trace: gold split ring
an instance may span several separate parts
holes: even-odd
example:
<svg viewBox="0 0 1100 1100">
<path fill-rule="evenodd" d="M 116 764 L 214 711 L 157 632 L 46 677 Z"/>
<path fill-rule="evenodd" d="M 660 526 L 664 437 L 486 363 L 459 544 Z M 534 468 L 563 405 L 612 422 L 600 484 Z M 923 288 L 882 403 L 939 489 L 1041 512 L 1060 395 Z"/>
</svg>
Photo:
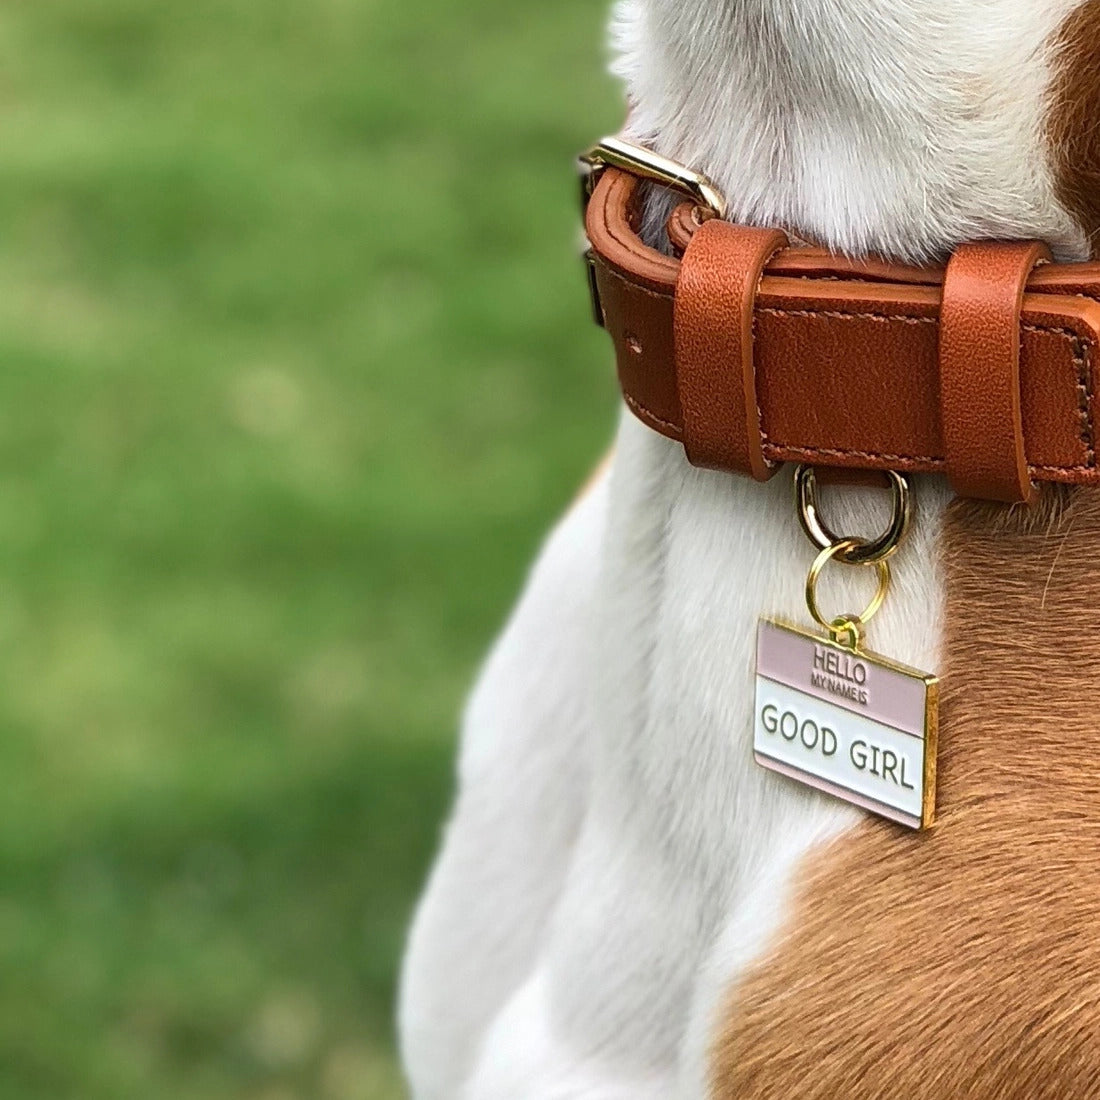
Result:
<svg viewBox="0 0 1100 1100">
<path fill-rule="evenodd" d="M 857 539 L 840 540 L 822 550 L 812 565 L 806 581 L 806 598 L 807 606 L 814 620 L 839 643 L 847 636 L 849 648 L 857 648 L 861 640 L 863 628 L 881 608 L 889 591 L 891 574 L 888 562 L 884 557 L 873 563 L 878 577 L 878 588 L 872 600 L 865 610 L 858 615 L 847 614 L 829 619 L 822 614 L 817 599 L 817 584 L 821 574 L 827 565 L 835 559 L 847 563 L 845 558 L 861 545 Z"/>
</svg>

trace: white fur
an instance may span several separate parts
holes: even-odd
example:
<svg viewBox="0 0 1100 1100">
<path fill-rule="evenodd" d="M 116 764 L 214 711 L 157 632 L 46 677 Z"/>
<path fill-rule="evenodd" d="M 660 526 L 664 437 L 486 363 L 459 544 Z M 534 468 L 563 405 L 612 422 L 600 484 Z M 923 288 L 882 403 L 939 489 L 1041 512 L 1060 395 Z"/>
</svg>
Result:
<svg viewBox="0 0 1100 1100">
<path fill-rule="evenodd" d="M 620 0 L 614 27 L 619 53 L 616 69 L 626 82 L 633 106 L 629 130 L 679 159 L 706 171 L 727 191 L 732 220 L 789 227 L 838 250 L 856 254 L 873 251 L 909 260 L 934 259 L 961 240 L 1036 236 L 1048 241 L 1063 258 L 1085 258 L 1085 237 L 1055 199 L 1042 134 L 1049 75 L 1048 45 L 1076 0 Z"/>
<path fill-rule="evenodd" d="M 762 614 L 803 615 L 802 585 L 813 554 L 793 516 L 789 472 L 764 485 L 689 467 L 680 448 L 623 415 L 613 469 L 552 537 L 476 692 L 465 726 L 458 805 L 412 935 L 401 992 L 403 1054 L 417 1100 L 704 1100 L 708 1045 L 725 997 L 781 927 L 793 874 L 817 845 L 858 821 L 858 812 L 755 767 L 751 751 L 751 683 L 756 619 Z M 1044 45 L 1076 0 L 624 0 L 617 15 L 618 66 L 634 102 L 630 128 L 664 151 L 707 169 L 732 196 L 735 218 L 782 225 L 850 252 L 873 250 L 910 258 L 938 255 L 959 240 L 985 235 L 1046 237 L 1067 257 L 1083 254 L 1083 237 L 1054 199 L 1040 131 L 1048 65 Z M 947 490 L 938 479 L 919 479 L 919 521 L 895 567 L 895 588 L 871 635 L 873 646 L 917 667 L 937 668 L 942 595 L 936 546 Z M 882 525 L 882 493 L 834 491 L 825 502 L 837 528 L 864 535 Z M 834 579 L 829 606 L 856 608 L 868 581 L 844 572 Z"/>
</svg>

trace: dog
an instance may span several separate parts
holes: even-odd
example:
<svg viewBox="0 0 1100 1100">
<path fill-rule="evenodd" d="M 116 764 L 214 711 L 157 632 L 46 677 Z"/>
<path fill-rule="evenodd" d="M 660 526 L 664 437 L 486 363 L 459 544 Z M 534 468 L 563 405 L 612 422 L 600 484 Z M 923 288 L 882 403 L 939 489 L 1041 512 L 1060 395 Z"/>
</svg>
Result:
<svg viewBox="0 0 1100 1100">
<path fill-rule="evenodd" d="M 398 1012 L 404 1063 L 416 1100 L 730 1100 L 734 1097 L 1100 1096 L 1100 941 L 1092 850 L 1100 854 L 1100 784 L 1088 769 L 1097 744 L 1088 689 L 1066 660 L 1093 630 L 1100 588 L 1080 562 L 1100 521 L 1090 499 L 1056 492 L 1031 514 L 956 504 L 943 477 L 914 478 L 919 515 L 895 570 L 897 586 L 874 628 L 874 647 L 913 667 L 944 672 L 953 731 L 944 782 L 968 793 L 945 806 L 941 832 L 919 841 L 847 804 L 757 767 L 751 753 L 756 619 L 798 612 L 810 551 L 794 515 L 789 472 L 762 484 L 689 465 L 682 449 L 623 412 L 612 462 L 552 533 L 466 710 L 454 812 L 410 936 Z M 730 221 L 777 228 L 840 253 L 931 265 L 971 239 L 1042 239 L 1060 261 L 1088 260 L 1100 229 L 1100 0 L 621 0 L 613 19 L 614 64 L 631 104 L 625 136 L 710 175 L 730 199 Z M 828 497 L 834 528 L 866 535 L 882 524 L 882 493 L 844 486 Z M 856 606 L 865 580 L 844 570 L 834 581 L 839 605 Z M 655 200 L 647 231 L 656 239 L 668 208 Z M 1060 766 L 1068 778 L 1051 792 L 1037 785 Z"/>
</svg>

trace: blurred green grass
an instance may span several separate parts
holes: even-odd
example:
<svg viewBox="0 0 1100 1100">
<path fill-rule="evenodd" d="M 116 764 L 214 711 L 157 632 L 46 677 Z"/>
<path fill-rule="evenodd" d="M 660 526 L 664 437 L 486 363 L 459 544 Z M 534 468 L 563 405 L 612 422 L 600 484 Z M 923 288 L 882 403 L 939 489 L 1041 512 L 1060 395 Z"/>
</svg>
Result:
<svg viewBox="0 0 1100 1100">
<path fill-rule="evenodd" d="M 611 433 L 613 395 L 603 338 L 589 327 L 578 262 L 571 155 L 618 120 L 618 95 L 602 72 L 603 0 L 399 4 L 391 0 L 37 0 L 0 9 L 0 955 L 0 1099 L 117 1100 L 141 1097 L 390 1100 L 401 1092 L 392 1051 L 392 992 L 404 928 L 449 799 L 456 713 L 479 659 L 512 600 L 543 530 L 567 501 Z"/>
</svg>

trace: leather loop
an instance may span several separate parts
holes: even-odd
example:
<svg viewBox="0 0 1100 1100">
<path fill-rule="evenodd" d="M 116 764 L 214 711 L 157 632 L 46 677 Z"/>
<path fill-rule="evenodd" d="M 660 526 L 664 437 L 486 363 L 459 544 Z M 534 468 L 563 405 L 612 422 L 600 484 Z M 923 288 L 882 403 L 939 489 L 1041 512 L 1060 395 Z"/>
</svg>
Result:
<svg viewBox="0 0 1100 1100">
<path fill-rule="evenodd" d="M 1038 242 L 985 242 L 962 245 L 948 264 L 944 284 L 939 343 L 941 412 L 946 471 L 953 487 L 960 496 L 1011 502 L 1030 501 L 1034 495 L 1025 448 L 1021 394 L 1021 315 L 1026 284 L 1036 264 L 1052 260 L 1049 248 Z"/>
<path fill-rule="evenodd" d="M 765 266 L 775 254 L 789 244 L 782 231 L 741 226 L 710 219 L 694 233 L 682 260 L 674 301 L 674 342 L 678 391 L 683 420 L 683 440 L 689 461 L 694 465 L 740 472 L 766 481 L 779 468 L 766 460 L 756 384 L 754 346 L 754 315 L 756 296 Z"/>
</svg>

